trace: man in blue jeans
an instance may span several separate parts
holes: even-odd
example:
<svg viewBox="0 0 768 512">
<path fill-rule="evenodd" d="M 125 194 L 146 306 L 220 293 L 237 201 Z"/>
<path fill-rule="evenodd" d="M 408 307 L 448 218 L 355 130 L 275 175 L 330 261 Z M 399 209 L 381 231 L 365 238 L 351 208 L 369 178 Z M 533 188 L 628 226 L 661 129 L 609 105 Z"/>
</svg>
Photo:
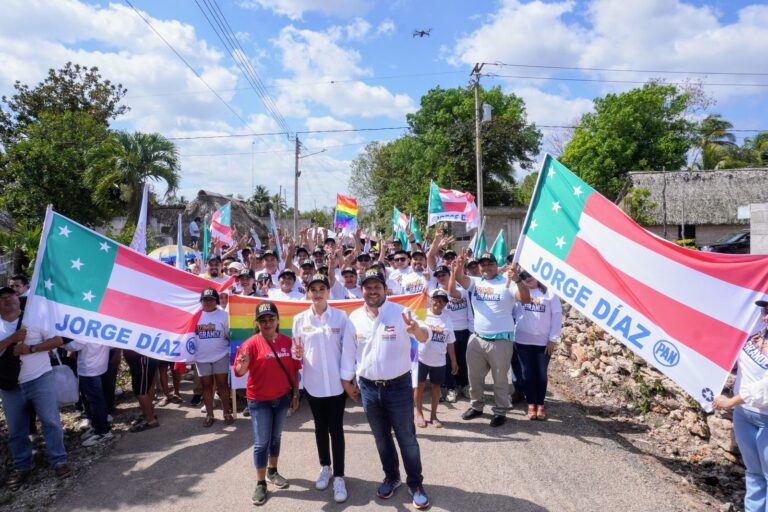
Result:
<svg viewBox="0 0 768 512">
<path fill-rule="evenodd" d="M 8 428 L 8 445 L 13 459 L 14 471 L 6 483 L 11 490 L 18 489 L 27 480 L 33 469 L 32 443 L 29 438 L 29 415 L 28 404 L 32 405 L 41 423 L 49 461 L 57 476 L 61 478 L 71 475 L 72 471 L 68 465 L 53 373 L 48 352 L 62 344 L 62 338 L 36 328 L 26 328 L 20 325 L 21 312 L 19 299 L 11 288 L 3 286 L 0 290 L 0 352 L 11 350 L 21 358 L 21 368 L 16 386 L 9 390 L 0 390 Z"/>
<path fill-rule="evenodd" d="M 383 499 L 390 498 L 401 484 L 398 456 L 392 436 L 393 430 L 400 449 L 407 477 L 406 481 L 413 498 L 413 505 L 419 510 L 428 508 L 431 504 L 422 484 L 423 480 L 419 446 L 416 437 L 414 421 L 414 408 L 411 378 L 411 335 L 424 344 L 431 336 L 430 329 L 414 318 L 409 310 L 386 300 L 386 278 L 377 269 L 371 268 L 364 273 L 361 285 L 365 305 L 351 313 L 350 319 L 356 330 L 356 354 L 346 354 L 342 356 L 341 376 L 345 390 L 355 399 L 359 392 L 353 380 L 355 373 L 358 377 L 359 391 L 367 418 L 372 431 L 385 475 L 384 481 L 378 488 L 377 495 Z"/>
</svg>

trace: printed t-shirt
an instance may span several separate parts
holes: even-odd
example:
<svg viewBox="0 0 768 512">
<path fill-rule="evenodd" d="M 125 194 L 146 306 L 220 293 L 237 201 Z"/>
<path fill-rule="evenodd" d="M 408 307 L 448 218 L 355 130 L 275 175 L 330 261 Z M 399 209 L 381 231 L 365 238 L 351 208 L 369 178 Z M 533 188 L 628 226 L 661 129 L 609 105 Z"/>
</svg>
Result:
<svg viewBox="0 0 768 512">
<path fill-rule="evenodd" d="M 447 345 L 455 342 L 455 336 L 453 327 L 450 320 L 446 316 L 445 311 L 440 315 L 436 315 L 429 309 L 426 318 L 426 324 L 430 327 L 431 333 L 429 340 L 425 343 L 420 343 L 418 349 L 419 361 L 424 364 L 429 366 L 436 367 L 445 366 L 446 362 Z"/>
<path fill-rule="evenodd" d="M 196 335 L 197 339 L 196 346 L 195 361 L 203 363 L 212 363 L 218 361 L 229 354 L 229 317 L 227 311 L 218 307 L 215 310 L 210 312 L 202 311 L 196 327 Z"/>
<path fill-rule="evenodd" d="M 259 333 L 247 339 L 240 347 L 238 351 L 246 351 L 249 358 L 249 363 L 247 377 L 246 397 L 251 400 L 273 400 L 281 397 L 290 391 L 291 386 L 286 375 L 275 358 L 269 344 L 273 345 L 278 356 L 285 367 L 291 379 L 295 381 L 297 371 L 301 366 L 300 361 L 294 360 L 291 354 L 291 338 L 280 333 L 273 342 L 266 341 Z"/>
</svg>

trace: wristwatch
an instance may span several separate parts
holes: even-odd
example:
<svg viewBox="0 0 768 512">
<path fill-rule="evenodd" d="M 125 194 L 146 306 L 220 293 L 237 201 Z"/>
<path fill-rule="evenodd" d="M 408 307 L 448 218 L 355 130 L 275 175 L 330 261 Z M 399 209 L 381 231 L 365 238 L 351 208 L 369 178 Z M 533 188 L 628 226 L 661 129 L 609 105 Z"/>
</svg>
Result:
<svg viewBox="0 0 768 512">
<path fill-rule="evenodd" d="M 30 345 L 29 351 L 30 349 L 30 353 L 35 353 L 36 351 L 36 346 L 32 345 L 31 347 Z"/>
</svg>

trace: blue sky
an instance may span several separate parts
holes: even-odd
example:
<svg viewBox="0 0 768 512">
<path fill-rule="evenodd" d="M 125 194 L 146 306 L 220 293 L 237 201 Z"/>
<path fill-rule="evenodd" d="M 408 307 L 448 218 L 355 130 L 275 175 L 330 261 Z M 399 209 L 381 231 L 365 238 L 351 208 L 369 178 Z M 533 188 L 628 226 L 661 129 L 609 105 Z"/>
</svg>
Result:
<svg viewBox="0 0 768 512">
<path fill-rule="evenodd" d="M 518 77 L 483 76 L 484 85 L 499 85 L 525 99 L 529 120 L 543 126 L 568 126 L 591 108 L 593 97 L 625 90 L 640 84 L 566 81 L 561 78 L 638 81 L 664 77 L 671 81 L 702 80 L 705 90 L 717 102 L 708 112 L 719 112 L 739 130 L 768 129 L 768 5 L 750 1 L 612 0 L 568 1 L 350 0 L 218 0 L 215 5 L 221 9 L 248 58 L 292 132 L 405 126 L 405 114 L 418 108 L 419 98 L 431 88 L 467 85 L 472 64 L 481 62 L 589 68 L 686 71 L 678 75 L 642 72 L 558 70 L 543 68 L 485 66 L 484 73 Z M 182 156 L 181 195 L 191 198 L 201 189 L 248 195 L 252 183 L 265 185 L 274 192 L 285 188 L 291 205 L 293 196 L 293 144 L 283 136 L 217 137 L 281 131 L 257 93 L 253 91 L 193 0 L 131 0 L 134 5 L 239 115 L 235 115 L 179 60 L 126 3 L 77 0 L 7 0 L 0 26 L 0 94 L 11 94 L 14 80 L 36 84 L 50 67 L 58 68 L 68 60 L 99 67 L 104 76 L 127 87 L 131 113 L 115 125 L 126 130 L 156 131 L 176 139 Z M 382 131 L 302 134 L 306 155 L 325 149 L 324 153 L 301 159 L 300 210 L 333 205 L 336 192 L 346 193 L 350 162 L 367 142 L 397 137 L 402 131 Z M 556 146 L 567 132 L 557 128 L 544 128 L 545 148 Z M 692 71 L 762 73 L 756 76 L 691 74 Z M 432 28 L 430 37 L 412 38 L 413 29 Z M 711 83 L 767 84 L 763 87 L 716 86 Z M 198 0 L 200 5 L 214 5 L 212 0 Z"/>
</svg>

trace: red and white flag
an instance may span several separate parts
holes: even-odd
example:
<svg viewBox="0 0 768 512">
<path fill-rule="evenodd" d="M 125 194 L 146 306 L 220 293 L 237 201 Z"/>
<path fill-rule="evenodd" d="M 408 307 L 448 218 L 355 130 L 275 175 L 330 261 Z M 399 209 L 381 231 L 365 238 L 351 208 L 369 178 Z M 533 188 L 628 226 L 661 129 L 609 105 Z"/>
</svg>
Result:
<svg viewBox="0 0 768 512">
<path fill-rule="evenodd" d="M 761 313 L 754 303 L 768 294 L 768 255 L 732 255 L 694 251 L 680 247 L 645 230 L 553 158 L 547 156 L 541 170 L 516 253 L 519 263 L 545 285 L 682 387 L 707 410 L 711 409 L 712 400 L 720 391 L 747 339 L 760 329 Z"/>
<path fill-rule="evenodd" d="M 40 328 L 51 334 L 131 350 L 159 359 L 171 361 L 193 360 L 196 350 L 195 329 L 200 310 L 200 292 L 208 286 L 224 292 L 233 283 L 234 277 L 220 284 L 157 261 L 113 241 L 49 209 L 44 224 L 24 320 L 26 325 Z"/>
<path fill-rule="evenodd" d="M 232 237 L 231 220 L 231 203 L 227 203 L 227 204 L 215 211 L 211 219 L 211 238 L 218 238 L 220 244 L 228 245 L 231 246 L 234 242 Z"/>
<path fill-rule="evenodd" d="M 472 194 L 467 192 L 461 192 L 456 190 L 439 188 L 434 182 L 431 182 L 428 210 L 428 227 L 438 222 L 465 222 L 467 230 L 474 229 L 480 226 L 480 219 L 479 212 Z"/>
</svg>

